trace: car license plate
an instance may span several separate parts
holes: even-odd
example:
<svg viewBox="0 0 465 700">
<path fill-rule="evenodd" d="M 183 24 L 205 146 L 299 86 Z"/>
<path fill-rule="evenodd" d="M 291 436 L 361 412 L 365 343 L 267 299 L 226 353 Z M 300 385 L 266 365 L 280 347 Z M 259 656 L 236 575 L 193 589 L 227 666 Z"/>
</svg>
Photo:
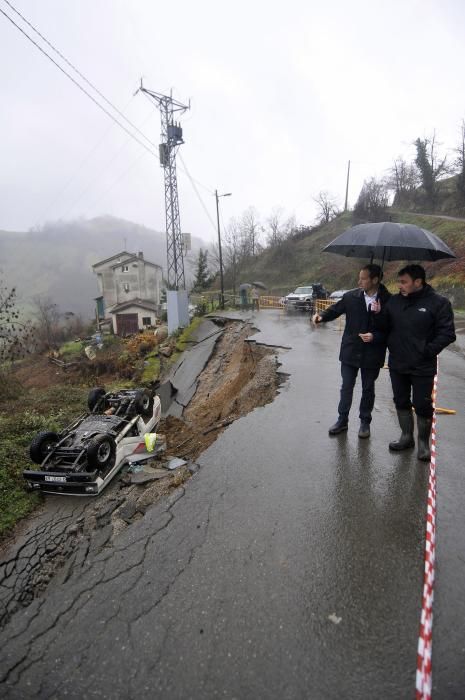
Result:
<svg viewBox="0 0 465 700">
<path fill-rule="evenodd" d="M 46 482 L 50 482 L 59 483 L 66 482 L 66 477 L 62 476 L 47 476 L 47 474 L 44 478 L 44 479 Z"/>
</svg>

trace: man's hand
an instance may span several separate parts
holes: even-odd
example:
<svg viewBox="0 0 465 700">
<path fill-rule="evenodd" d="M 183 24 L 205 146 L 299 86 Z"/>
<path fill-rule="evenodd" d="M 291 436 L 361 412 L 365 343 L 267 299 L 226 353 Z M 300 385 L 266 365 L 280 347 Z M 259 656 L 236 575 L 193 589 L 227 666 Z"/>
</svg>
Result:
<svg viewBox="0 0 465 700">
<path fill-rule="evenodd" d="M 375 301 L 371 303 L 371 305 L 370 310 L 374 313 L 376 314 L 380 312 L 381 310 L 381 304 L 379 300 L 375 300 Z"/>
<path fill-rule="evenodd" d="M 362 340 L 364 343 L 368 343 L 373 342 L 373 334 L 371 333 L 360 333 L 359 336 Z"/>
<path fill-rule="evenodd" d="M 317 324 L 321 323 L 322 319 L 322 317 L 317 313 L 315 313 L 312 318 L 313 323 L 317 325 Z"/>
</svg>

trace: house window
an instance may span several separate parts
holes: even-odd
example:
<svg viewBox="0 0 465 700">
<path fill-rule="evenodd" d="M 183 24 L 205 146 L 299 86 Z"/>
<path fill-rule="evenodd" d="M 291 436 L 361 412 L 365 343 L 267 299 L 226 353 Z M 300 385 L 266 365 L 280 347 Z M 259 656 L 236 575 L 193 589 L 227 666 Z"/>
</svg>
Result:
<svg viewBox="0 0 465 700">
<path fill-rule="evenodd" d="M 151 324 L 151 317 L 143 317 L 142 320 L 143 325 L 146 326 L 150 326 Z"/>
<path fill-rule="evenodd" d="M 128 283 L 124 283 L 123 288 L 126 293 L 128 293 L 130 290 L 130 285 Z"/>
<path fill-rule="evenodd" d="M 129 268 L 129 266 L 127 265 L 123 265 L 121 269 L 123 273 L 124 272 L 128 272 Z"/>
</svg>

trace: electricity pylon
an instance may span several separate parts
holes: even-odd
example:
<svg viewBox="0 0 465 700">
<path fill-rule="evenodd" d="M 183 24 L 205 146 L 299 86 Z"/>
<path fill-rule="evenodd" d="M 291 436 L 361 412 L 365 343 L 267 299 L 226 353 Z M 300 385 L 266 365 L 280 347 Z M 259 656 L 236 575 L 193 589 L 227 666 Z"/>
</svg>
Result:
<svg viewBox="0 0 465 700">
<path fill-rule="evenodd" d="M 144 88 L 141 81 L 140 90 L 152 98 L 158 105 L 161 115 L 161 143 L 159 147 L 159 155 L 160 163 L 164 170 L 165 202 L 166 233 L 167 239 L 167 275 L 169 287 L 174 290 L 185 289 L 184 263 L 183 256 L 183 237 L 181 231 L 176 169 L 176 154 L 180 145 L 184 143 L 182 136 L 182 129 L 179 123 L 174 122 L 173 115 L 177 112 L 183 113 L 189 109 L 191 104 L 185 105 L 173 99 L 171 95 L 164 95 Z"/>
</svg>

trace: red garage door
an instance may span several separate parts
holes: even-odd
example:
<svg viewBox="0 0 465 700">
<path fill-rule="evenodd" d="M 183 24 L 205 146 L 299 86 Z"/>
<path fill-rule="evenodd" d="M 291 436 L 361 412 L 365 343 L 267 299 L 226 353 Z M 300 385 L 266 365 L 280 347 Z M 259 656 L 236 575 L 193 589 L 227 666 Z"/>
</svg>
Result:
<svg viewBox="0 0 465 700">
<path fill-rule="evenodd" d="M 117 335 L 121 336 L 125 336 L 137 333 L 138 331 L 138 314 L 117 314 L 116 317 Z"/>
</svg>

